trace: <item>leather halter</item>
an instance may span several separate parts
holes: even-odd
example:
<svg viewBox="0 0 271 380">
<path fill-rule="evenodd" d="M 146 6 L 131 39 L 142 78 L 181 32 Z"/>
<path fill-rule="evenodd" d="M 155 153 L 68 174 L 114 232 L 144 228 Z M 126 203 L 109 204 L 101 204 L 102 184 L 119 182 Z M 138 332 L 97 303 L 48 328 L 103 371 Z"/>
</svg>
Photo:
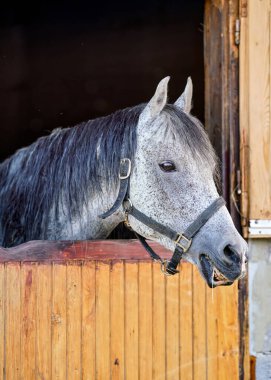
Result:
<svg viewBox="0 0 271 380">
<path fill-rule="evenodd" d="M 125 212 L 125 223 L 131 230 L 131 227 L 128 221 L 128 216 L 130 215 L 155 231 L 167 237 L 175 243 L 175 249 L 170 261 L 162 260 L 159 255 L 156 254 L 146 241 L 146 239 L 134 231 L 136 236 L 147 251 L 152 259 L 161 263 L 162 272 L 167 275 L 173 275 L 179 272 L 176 268 L 180 262 L 184 253 L 188 251 L 192 243 L 193 238 L 206 223 L 225 203 L 224 199 L 221 197 L 218 198 L 199 215 L 196 220 L 189 225 L 183 233 L 178 233 L 169 227 L 165 226 L 149 217 L 134 207 L 129 197 L 129 182 L 131 171 L 131 160 L 128 158 L 123 158 L 120 162 L 120 172 L 119 170 L 120 186 L 118 196 L 112 207 L 106 212 L 100 215 L 100 218 L 105 219 L 111 215 L 122 206 Z"/>
</svg>

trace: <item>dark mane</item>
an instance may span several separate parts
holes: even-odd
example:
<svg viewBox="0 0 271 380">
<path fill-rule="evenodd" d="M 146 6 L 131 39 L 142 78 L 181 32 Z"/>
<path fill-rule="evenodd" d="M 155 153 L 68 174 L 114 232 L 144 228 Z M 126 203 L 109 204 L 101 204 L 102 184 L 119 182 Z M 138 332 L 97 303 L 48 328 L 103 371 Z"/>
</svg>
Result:
<svg viewBox="0 0 271 380">
<path fill-rule="evenodd" d="M 2 237 L 8 236 L 8 241 L 3 240 L 2 245 L 10 245 L 17 244 L 30 239 L 46 239 L 46 232 L 50 213 L 53 205 L 56 217 L 59 212 L 60 203 L 69 205 L 67 219 L 71 220 L 72 215 L 79 214 L 92 195 L 100 192 L 102 182 L 110 186 L 116 186 L 118 179 L 119 164 L 122 151 L 133 160 L 136 149 L 136 127 L 143 105 L 133 107 L 118 111 L 108 116 L 85 122 L 71 128 L 53 130 L 51 135 L 40 138 L 29 147 L 21 149 L 0 165 L 0 215 L 2 222 Z"/>
<path fill-rule="evenodd" d="M 121 156 L 129 157 L 133 163 L 137 145 L 137 139 L 136 128 L 140 114 L 145 104 L 118 111 L 108 116 L 85 122 L 70 128 L 54 130 L 50 135 L 39 139 L 29 147 L 21 149 L 0 165 L 0 218 L 2 226 L 0 230 L 0 240 L 5 247 L 19 244 L 25 241 L 36 239 L 45 239 L 51 217 L 55 222 L 55 227 L 60 212 L 64 213 L 67 221 L 71 222 L 73 217 L 81 216 L 83 210 L 93 196 L 101 193 L 102 185 L 112 189 L 118 185 L 118 179 L 119 165 Z M 166 105 L 163 111 L 171 118 L 168 128 L 172 128 L 191 150 L 213 167 L 215 160 L 215 154 L 206 134 L 198 120 L 186 114 L 173 105 Z"/>
</svg>

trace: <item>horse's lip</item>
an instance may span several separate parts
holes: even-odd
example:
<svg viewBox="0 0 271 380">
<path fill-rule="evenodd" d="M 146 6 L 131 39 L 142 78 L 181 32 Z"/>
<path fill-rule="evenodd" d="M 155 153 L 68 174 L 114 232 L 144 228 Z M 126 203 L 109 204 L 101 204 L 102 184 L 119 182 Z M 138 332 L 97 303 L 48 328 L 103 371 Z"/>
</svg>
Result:
<svg viewBox="0 0 271 380">
<path fill-rule="evenodd" d="M 200 270 L 209 287 L 214 288 L 218 286 L 226 286 L 230 285 L 234 282 L 230 280 L 222 273 L 221 273 L 212 261 L 209 256 L 205 254 L 201 254 L 200 257 Z M 217 278 L 221 276 L 221 279 Z"/>
</svg>

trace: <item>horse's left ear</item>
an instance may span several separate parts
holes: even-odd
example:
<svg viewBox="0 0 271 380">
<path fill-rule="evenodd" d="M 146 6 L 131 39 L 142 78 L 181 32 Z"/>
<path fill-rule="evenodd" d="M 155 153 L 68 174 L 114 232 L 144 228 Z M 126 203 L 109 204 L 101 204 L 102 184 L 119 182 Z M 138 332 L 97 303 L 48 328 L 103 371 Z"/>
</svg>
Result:
<svg viewBox="0 0 271 380">
<path fill-rule="evenodd" d="M 184 91 L 174 104 L 182 110 L 187 113 L 189 113 L 192 107 L 192 102 L 193 86 L 192 82 L 191 77 L 188 77 L 186 86 Z"/>
<path fill-rule="evenodd" d="M 154 95 L 144 109 L 141 114 L 140 119 L 146 121 L 151 120 L 160 114 L 166 104 L 167 100 L 167 92 L 168 82 L 170 78 L 170 76 L 166 77 L 160 81 L 157 87 Z"/>
</svg>

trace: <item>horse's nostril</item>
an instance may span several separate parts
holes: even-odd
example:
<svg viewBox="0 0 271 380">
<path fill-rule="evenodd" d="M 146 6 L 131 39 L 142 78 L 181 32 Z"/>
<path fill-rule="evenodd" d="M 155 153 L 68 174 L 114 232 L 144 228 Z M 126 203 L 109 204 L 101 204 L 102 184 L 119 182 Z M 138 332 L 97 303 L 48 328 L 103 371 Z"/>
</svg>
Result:
<svg viewBox="0 0 271 380">
<path fill-rule="evenodd" d="M 224 249 L 223 251 L 225 256 L 226 256 L 228 262 L 231 263 L 235 263 L 239 264 L 241 260 L 239 254 L 232 249 L 231 246 L 227 245 Z"/>
</svg>

